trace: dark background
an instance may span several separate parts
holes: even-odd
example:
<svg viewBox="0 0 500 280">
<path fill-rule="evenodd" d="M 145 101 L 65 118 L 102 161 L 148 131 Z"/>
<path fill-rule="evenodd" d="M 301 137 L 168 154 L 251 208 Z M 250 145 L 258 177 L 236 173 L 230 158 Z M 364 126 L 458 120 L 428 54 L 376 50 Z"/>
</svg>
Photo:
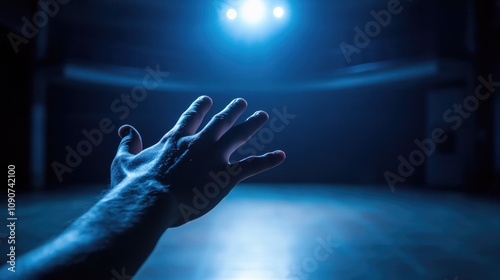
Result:
<svg viewBox="0 0 500 280">
<path fill-rule="evenodd" d="M 30 19 L 41 9 L 37 2 L 24 0 L 5 3 L 0 11 L 1 43 L 0 56 L 4 113 L 7 158 L 5 164 L 16 164 L 18 189 L 27 191 L 57 189 L 83 184 L 108 183 L 110 166 L 119 140 L 115 130 L 125 122 L 134 125 L 141 133 L 146 147 L 153 144 L 172 126 L 180 114 L 198 95 L 207 94 L 214 100 L 213 114 L 235 97 L 244 97 L 250 104 L 242 120 L 257 110 L 265 110 L 274 118 L 273 109 L 284 109 L 296 116 L 282 132 L 277 133 L 262 152 L 283 148 L 288 160 L 278 168 L 249 180 L 253 182 L 387 185 L 384 171 L 398 172 L 399 154 L 406 158 L 416 147 L 413 140 L 428 138 L 433 128 L 444 127 L 450 137 L 402 185 L 424 189 L 449 189 L 486 194 L 499 193 L 499 99 L 497 90 L 492 98 L 481 102 L 479 109 L 455 131 L 443 122 L 441 114 L 474 93 L 480 75 L 499 80 L 499 1 L 488 0 L 474 1 L 401 1 L 402 11 L 358 54 L 354 54 L 349 65 L 338 45 L 342 42 L 353 44 L 356 25 L 362 28 L 373 19 L 369 12 L 386 9 L 388 1 L 290 1 L 291 19 L 287 27 L 264 42 L 235 41 L 219 29 L 216 5 L 210 1 L 153 1 L 73 0 L 59 6 L 59 10 L 28 44 L 20 44 L 17 55 L 8 38 L 10 33 L 23 34 L 23 17 Z M 58 180 L 52 167 L 53 162 L 65 163 L 68 146 L 75 148 L 85 137 L 81 130 L 95 130 L 103 118 L 109 118 L 115 127 L 71 173 L 64 173 L 62 181 Z M 157 66 L 171 75 L 153 91 L 123 120 L 111 108 L 112 103 L 141 83 L 147 68 Z M 236 153 L 235 158 L 246 155 Z"/>
</svg>

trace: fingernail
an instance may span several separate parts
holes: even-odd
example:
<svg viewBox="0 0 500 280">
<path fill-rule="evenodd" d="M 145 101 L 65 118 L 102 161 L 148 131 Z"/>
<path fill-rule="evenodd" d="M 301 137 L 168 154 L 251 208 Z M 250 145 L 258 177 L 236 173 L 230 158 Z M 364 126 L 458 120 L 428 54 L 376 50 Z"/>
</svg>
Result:
<svg viewBox="0 0 500 280">
<path fill-rule="evenodd" d="M 283 155 L 286 159 L 286 155 L 284 151 L 280 150 L 273 152 L 274 155 Z"/>
<path fill-rule="evenodd" d="M 119 135 L 122 139 L 123 138 L 131 133 L 131 131 L 132 131 L 130 127 L 123 127 L 125 128 L 121 128 L 119 131 Z"/>
<path fill-rule="evenodd" d="M 281 154 L 284 153 L 279 151 L 275 151 L 273 152 L 269 152 L 267 155 L 267 157 L 273 157 Z"/>
<path fill-rule="evenodd" d="M 248 117 L 247 121 L 248 120 L 252 118 L 255 118 L 259 116 L 260 115 L 262 111 L 256 111 L 254 114 L 249 117 Z"/>
</svg>

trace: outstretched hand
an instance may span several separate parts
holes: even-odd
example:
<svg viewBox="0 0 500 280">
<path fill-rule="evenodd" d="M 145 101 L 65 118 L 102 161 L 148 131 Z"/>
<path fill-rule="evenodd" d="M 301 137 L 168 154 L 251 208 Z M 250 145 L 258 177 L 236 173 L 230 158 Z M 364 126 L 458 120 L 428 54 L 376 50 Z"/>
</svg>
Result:
<svg viewBox="0 0 500 280">
<path fill-rule="evenodd" d="M 70 279 L 77 275 L 82 279 L 109 279 L 119 271 L 128 275 L 134 275 L 154 249 L 159 239 L 168 228 L 179 226 L 204 215 L 216 206 L 231 190 L 236 184 L 249 177 L 276 166 L 283 162 L 285 155 L 281 150 L 260 156 L 250 157 L 237 162 L 229 163 L 230 155 L 248 140 L 265 124 L 269 117 L 265 112 L 257 112 L 241 124 L 233 126 L 247 106 L 246 101 L 238 98 L 211 119 L 205 127 L 198 131 L 203 120 L 213 103 L 209 97 L 203 96 L 195 101 L 182 115 L 173 128 L 161 138 L 159 142 L 144 150 L 141 137 L 136 129 L 128 125 L 122 126 L 119 130 L 119 134 L 122 139 L 111 167 L 111 188 L 96 204 L 53 240 L 28 253 L 19 260 L 19 267 L 24 268 L 15 274 L 21 279 Z M 6 268 L 0 274 L 0 279 L 4 274 L 8 272 Z"/>
<path fill-rule="evenodd" d="M 129 125 L 122 126 L 118 133 L 122 139 L 111 167 L 111 183 L 113 187 L 125 181 L 140 177 L 159 184 L 164 189 L 169 201 L 174 207 L 169 216 L 163 218 L 168 219 L 169 227 L 175 227 L 202 216 L 215 207 L 231 190 L 238 183 L 245 179 L 276 166 L 283 162 L 285 158 L 284 152 L 278 151 L 259 156 L 253 156 L 234 163 L 229 162 L 230 155 L 252 137 L 267 121 L 269 117 L 264 111 L 258 111 L 241 124 L 233 126 L 247 107 L 247 102 L 240 98 L 234 100 L 224 109 L 213 117 L 204 128 L 198 130 L 202 122 L 212 105 L 212 100 L 206 96 L 201 96 L 183 113 L 173 128 L 161 138 L 159 142 L 147 149 L 143 149 L 141 136 L 135 128 Z"/>
</svg>

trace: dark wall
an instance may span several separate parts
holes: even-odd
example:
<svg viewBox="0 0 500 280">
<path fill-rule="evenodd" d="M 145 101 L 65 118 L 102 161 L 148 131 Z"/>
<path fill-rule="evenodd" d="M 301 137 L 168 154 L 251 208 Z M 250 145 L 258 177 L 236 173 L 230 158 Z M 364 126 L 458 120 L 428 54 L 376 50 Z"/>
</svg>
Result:
<svg viewBox="0 0 500 280">
<path fill-rule="evenodd" d="M 23 43 L 18 52 L 15 51 L 9 38 L 14 32 L 19 34 L 22 24 L 20 18 L 25 14 L 29 14 L 33 12 L 34 6 L 31 1 L 22 0 L 14 2 L 5 9 L 0 9 L 0 94 L 2 94 L 3 116 L 2 122 L 4 146 L 5 151 L 2 157 L 4 170 L 10 165 L 15 165 L 16 175 L 15 191 L 27 191 L 31 190 L 30 184 L 31 164 L 31 141 L 30 143 L 31 128 L 32 81 L 34 66 L 34 61 L 36 50 L 36 40 L 30 40 Z"/>
<path fill-rule="evenodd" d="M 379 65 L 396 60 L 449 59 L 459 63 L 478 64 L 470 73 L 491 73 L 492 41 L 498 42 L 498 27 L 491 28 L 494 1 L 401 1 L 404 11 L 394 16 L 389 24 L 348 64 L 339 46 L 341 42 L 353 43 L 355 26 L 363 27 L 373 19 L 371 12 L 386 9 L 388 1 L 297 1 L 291 25 L 267 44 L 244 44 L 232 42 L 217 27 L 212 4 L 197 5 L 193 2 L 152 1 L 146 5 L 141 1 L 128 0 L 119 2 L 110 1 L 72 1 L 62 5 L 47 27 L 32 42 L 38 41 L 38 45 L 27 45 L 21 57 L 9 54 L 9 41 L 2 41 L 2 54 L 13 67 L 2 68 L 13 87 L 4 87 L 5 91 L 20 93 L 12 98 L 21 96 L 17 118 L 20 122 L 12 127 L 18 138 L 10 138 L 13 153 L 22 163 L 28 174 L 32 164 L 30 132 L 36 130 L 45 140 L 46 154 L 36 153 L 43 160 L 47 183 L 53 186 L 78 183 L 107 182 L 109 167 L 119 140 L 116 135 L 117 127 L 126 122 L 137 126 L 143 134 L 146 146 L 151 145 L 172 126 L 178 116 L 198 95 L 207 93 L 203 87 L 187 91 L 166 90 L 150 92 L 149 96 L 123 120 L 109 106 L 132 88 L 125 86 L 105 86 L 92 82 L 78 82 L 61 76 L 61 70 L 69 63 L 97 69 L 102 65 L 116 69 L 139 71 L 146 65 L 163 64 L 172 74 L 172 82 L 186 81 L 188 86 L 206 83 L 246 87 L 244 83 L 258 83 L 262 81 L 328 80 L 336 77 L 336 73 L 361 69 L 352 66 Z M 391 83 L 376 87 L 355 87 L 351 90 L 296 91 L 276 90 L 271 93 L 254 92 L 210 93 L 215 102 L 214 113 L 233 97 L 243 97 L 250 102 L 249 114 L 258 109 L 264 109 L 273 116 L 273 109 L 283 110 L 285 105 L 290 114 L 297 115 L 283 131 L 276 133 L 263 150 L 284 149 L 288 155 L 286 163 L 271 172 L 259 175 L 252 181 L 385 184 L 384 172 L 397 170 L 399 155 L 406 155 L 415 148 L 414 140 L 424 138 L 426 130 L 426 95 L 431 86 L 425 81 L 419 80 L 397 85 Z M 82 130 L 93 131 L 105 117 L 114 125 L 97 145 L 91 146 L 92 152 L 81 158 L 68 158 L 74 162 L 67 163 L 68 147 L 74 150 L 87 143 Z M 482 170 L 492 170 L 494 142 L 490 139 L 485 146 L 481 141 L 470 141 L 481 153 L 474 162 Z M 1 11 L 8 16 L 2 18 L 3 34 L 13 29 L 20 33 L 20 16 L 30 17 L 34 11 L 12 7 L 14 12 Z M 488 135 L 492 135 L 493 106 L 481 110 L 476 126 L 486 128 Z M 38 108 L 46 109 L 48 122 L 30 122 L 33 99 Z M 404 182 L 409 185 L 425 183 L 425 166 L 421 166 Z M 462 70 L 452 66 L 445 69 L 444 76 L 454 76 Z M 63 174 L 61 183 L 52 167 L 55 161 Z M 476 74 L 472 74 L 459 85 L 464 88 L 475 79 Z M 245 147 L 236 157 L 249 155 L 254 147 Z M 450 80 L 444 87 L 457 86 L 457 80 Z M 33 9 L 39 9 L 34 2 L 25 1 Z M 38 78 L 34 89 L 30 87 L 34 76 Z M 471 128 L 466 134 L 483 133 Z M 476 177 L 485 177 L 479 171 Z"/>
<path fill-rule="evenodd" d="M 248 144 L 232 156 L 236 159 L 277 149 L 283 149 L 289 157 L 283 165 L 273 171 L 256 176 L 250 181 L 385 184 L 384 172 L 390 170 L 395 172 L 398 164 L 397 155 L 409 153 L 414 147 L 413 141 L 424 136 L 424 88 L 410 83 L 404 88 L 392 87 L 364 88 L 331 92 L 274 93 L 264 94 L 259 92 L 242 94 L 232 93 L 209 94 L 214 101 L 210 116 L 222 109 L 233 97 L 244 97 L 250 105 L 241 120 L 243 120 L 257 110 L 266 110 L 272 119 L 278 118 L 277 123 L 268 124 L 261 135 L 257 135 L 257 144 Z M 113 111 L 111 104 L 131 88 L 106 88 L 88 84 L 61 83 L 54 83 L 49 90 L 49 96 L 47 176 L 51 185 L 60 185 L 51 164 L 56 161 L 67 166 L 75 164 L 72 172 L 63 174 L 63 184 L 84 183 L 103 183 L 108 181 L 110 164 L 119 141 L 116 131 L 119 126 L 126 123 L 132 124 L 141 131 L 146 148 L 153 144 L 170 129 L 183 111 L 201 93 L 169 92 L 157 91 L 149 93 L 147 98 L 128 114 Z M 70 158 L 70 164 L 66 163 L 67 145 L 75 151 L 80 143 L 87 139 L 82 130 L 92 131 L 99 127 L 99 121 L 109 117 L 114 127 L 110 133 L 104 133 L 102 144 L 92 147 L 93 151 L 79 162 L 74 158 Z M 421 184 L 423 180 L 423 167 L 407 180 L 407 184 Z M 283 120 L 284 111 L 290 115 Z"/>
</svg>

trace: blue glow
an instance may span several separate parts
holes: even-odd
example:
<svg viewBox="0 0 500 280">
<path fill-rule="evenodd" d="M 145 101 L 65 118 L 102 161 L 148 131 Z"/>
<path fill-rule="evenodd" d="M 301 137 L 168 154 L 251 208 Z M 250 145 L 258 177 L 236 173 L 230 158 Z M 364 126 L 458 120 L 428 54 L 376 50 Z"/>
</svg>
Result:
<svg viewBox="0 0 500 280">
<path fill-rule="evenodd" d="M 431 60 L 418 63 L 413 63 L 399 66 L 376 70 L 375 66 L 371 66 L 372 70 L 357 74 L 331 75 L 335 77 L 314 81 L 286 81 L 271 83 L 242 84 L 237 82 L 233 84 L 213 82 L 200 82 L 196 83 L 185 81 L 178 79 L 167 79 L 157 86 L 159 90 L 172 90 L 188 92 L 195 92 L 202 91 L 207 93 L 218 92 L 239 92 L 250 91 L 254 92 L 267 93 L 275 91 L 288 92 L 335 90 L 353 89 L 358 87 L 388 84 L 398 82 L 403 82 L 414 81 L 418 79 L 426 80 L 438 74 L 438 66 L 436 61 Z M 93 83 L 97 83 L 129 87 L 133 87 L 142 84 L 145 73 L 148 73 L 143 69 L 128 69 L 124 68 L 104 70 L 92 67 L 74 64 L 67 64 L 64 68 L 64 76 L 70 79 Z"/>
<path fill-rule="evenodd" d="M 381 71 L 372 71 L 357 75 L 349 75 L 340 78 L 318 83 L 316 86 L 317 89 L 342 89 L 353 88 L 357 86 L 373 86 L 379 84 L 409 80 L 424 77 L 438 73 L 438 68 L 434 60 L 430 62 L 424 62 L 407 66 L 397 67 Z"/>
<path fill-rule="evenodd" d="M 266 9 L 266 7 L 262 0 L 246 0 L 241 8 L 242 16 L 245 21 L 246 22 L 252 24 L 256 24 L 262 21 L 265 15 Z"/>
</svg>

